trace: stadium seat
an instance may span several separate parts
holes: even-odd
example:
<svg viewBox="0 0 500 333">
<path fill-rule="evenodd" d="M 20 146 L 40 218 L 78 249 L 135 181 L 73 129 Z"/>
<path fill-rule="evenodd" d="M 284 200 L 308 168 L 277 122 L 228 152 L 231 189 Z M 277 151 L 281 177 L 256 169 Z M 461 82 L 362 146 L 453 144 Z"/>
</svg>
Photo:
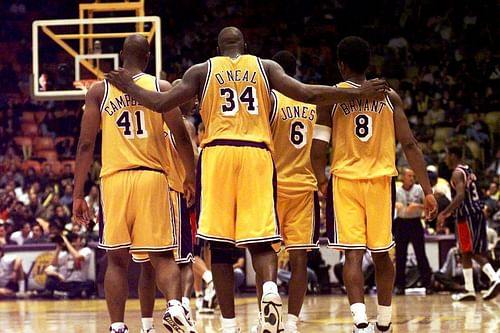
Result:
<svg viewBox="0 0 500 333">
<path fill-rule="evenodd" d="M 481 163 L 484 163 L 484 151 L 476 141 L 475 141 L 470 140 L 466 142 L 466 144 L 471 151 L 474 158 L 475 159 L 481 161 Z"/>
<path fill-rule="evenodd" d="M 47 165 L 51 165 L 53 170 L 55 174 L 59 175 L 62 169 L 61 163 L 58 161 L 46 161 L 42 163 L 42 170 L 46 168 L 44 167 Z"/>
<path fill-rule="evenodd" d="M 21 126 L 22 134 L 25 136 L 33 137 L 38 136 L 38 126 L 34 123 L 22 123 Z"/>
<path fill-rule="evenodd" d="M 24 160 L 22 166 L 23 170 L 25 171 L 30 168 L 32 168 L 34 169 L 36 173 L 40 173 L 41 169 L 41 166 L 39 162 L 35 160 Z"/>
<path fill-rule="evenodd" d="M 39 111 L 35 113 L 35 119 L 38 124 L 42 122 L 44 120 L 47 113 L 47 111 Z"/>
<path fill-rule="evenodd" d="M 36 153 L 36 157 L 45 158 L 47 162 L 48 161 L 58 161 L 58 155 L 57 151 L 53 150 L 41 150 L 43 151 L 39 151 Z"/>
<path fill-rule="evenodd" d="M 439 152 L 445 149 L 446 145 L 444 141 L 438 140 L 439 141 L 435 141 L 432 145 L 432 149 L 437 152 Z"/>
<path fill-rule="evenodd" d="M 435 127 L 434 141 L 445 141 L 449 139 L 452 134 L 454 130 L 454 128 L 450 127 L 437 127 L 436 129 Z"/>
<path fill-rule="evenodd" d="M 53 150 L 55 146 L 54 141 L 52 138 L 48 137 L 37 137 L 33 139 L 35 152 L 36 151 L 47 150 Z"/>
<path fill-rule="evenodd" d="M 18 145 L 22 147 L 31 147 L 32 145 L 32 138 L 23 136 L 17 136 L 19 137 L 14 137 L 14 142 Z"/>
<path fill-rule="evenodd" d="M 24 123 L 35 123 L 36 121 L 35 116 L 35 112 L 23 111 L 21 117 L 21 122 Z"/>
<path fill-rule="evenodd" d="M 71 145 L 73 145 L 75 140 L 73 137 L 67 136 L 59 136 L 61 137 L 56 137 L 54 141 L 55 146 L 56 145 L 61 142 L 65 140 L 69 140 Z"/>
</svg>

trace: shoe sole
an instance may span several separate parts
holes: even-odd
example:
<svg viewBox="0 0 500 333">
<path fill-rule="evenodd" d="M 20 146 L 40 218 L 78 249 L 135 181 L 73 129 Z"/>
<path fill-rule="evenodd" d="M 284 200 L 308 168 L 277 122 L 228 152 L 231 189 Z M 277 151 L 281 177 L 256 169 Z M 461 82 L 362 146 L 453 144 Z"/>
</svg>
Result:
<svg viewBox="0 0 500 333">
<path fill-rule="evenodd" d="M 495 298 L 500 292 L 500 283 L 497 283 L 495 287 L 490 294 L 484 297 L 483 296 L 483 300 L 490 300 Z"/>
<path fill-rule="evenodd" d="M 173 316 L 169 313 L 166 313 L 163 318 L 162 322 L 164 326 L 169 332 L 174 333 L 198 333 L 190 325 L 183 320 L 183 318 L 179 318 L 175 316 Z"/>
<path fill-rule="evenodd" d="M 456 299 L 452 299 L 455 301 L 460 302 L 469 302 L 476 301 L 476 297 L 471 295 L 467 295 L 469 296 L 466 296 L 460 299 L 454 300 Z"/>
<path fill-rule="evenodd" d="M 276 294 L 266 294 L 262 299 L 262 314 L 263 318 L 262 327 L 262 333 L 280 333 L 285 331 L 282 327 L 282 316 L 281 318 L 282 310 L 282 305 L 281 298 Z"/>
</svg>

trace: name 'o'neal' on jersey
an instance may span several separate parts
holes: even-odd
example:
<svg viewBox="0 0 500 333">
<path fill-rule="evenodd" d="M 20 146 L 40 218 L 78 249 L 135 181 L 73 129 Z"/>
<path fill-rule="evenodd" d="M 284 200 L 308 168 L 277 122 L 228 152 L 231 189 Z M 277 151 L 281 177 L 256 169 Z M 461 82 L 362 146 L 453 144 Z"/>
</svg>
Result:
<svg viewBox="0 0 500 333">
<path fill-rule="evenodd" d="M 237 140 L 257 142 L 264 142 L 271 148 L 271 138 L 269 122 L 269 116 L 271 107 L 269 83 L 260 59 L 251 55 L 242 55 L 234 59 L 221 56 L 208 59 L 208 73 L 201 98 L 200 113 L 206 130 L 204 139 L 201 143 L 202 148 L 205 144 L 217 139 Z"/>
<path fill-rule="evenodd" d="M 338 177 L 349 179 L 370 179 L 383 176 L 397 176 L 397 171 L 395 163 L 396 155 L 396 142 L 394 122 L 394 109 L 388 95 L 382 100 L 366 98 L 352 100 L 348 102 L 335 104 L 332 110 L 332 174 Z M 349 81 L 338 83 L 337 88 L 358 88 L 359 84 Z"/>
<path fill-rule="evenodd" d="M 131 97 L 110 84 L 105 80 L 105 93 L 100 107 L 101 115 L 102 141 L 102 162 L 101 177 L 107 176 L 116 172 L 143 167 L 163 171 L 167 171 L 167 149 L 163 129 L 163 120 L 162 115 L 144 107 Z M 142 73 L 134 76 L 134 82 L 145 89 L 159 91 L 159 84 L 155 77 Z"/>
</svg>

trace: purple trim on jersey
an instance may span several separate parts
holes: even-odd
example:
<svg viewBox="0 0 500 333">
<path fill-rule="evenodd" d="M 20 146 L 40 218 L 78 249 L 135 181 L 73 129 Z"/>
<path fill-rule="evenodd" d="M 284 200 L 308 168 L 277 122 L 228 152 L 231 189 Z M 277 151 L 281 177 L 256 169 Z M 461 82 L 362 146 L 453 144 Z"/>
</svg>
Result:
<svg viewBox="0 0 500 333">
<path fill-rule="evenodd" d="M 320 207 L 318 193 L 317 191 L 314 191 L 314 229 L 313 238 L 312 240 L 313 244 L 318 244 L 319 240 L 320 232 L 320 220 L 321 222 L 320 215 Z"/>
<path fill-rule="evenodd" d="M 198 231 L 199 226 L 199 222 L 201 210 L 201 194 L 202 188 L 201 184 L 202 162 L 203 149 L 199 153 L 196 172 L 195 191 L 196 189 L 195 198 L 195 204 L 196 224 L 196 228 Z"/>
<path fill-rule="evenodd" d="M 104 241 L 103 237 L 104 229 L 104 215 L 103 198 L 102 193 L 103 195 L 103 191 L 101 191 L 101 189 L 102 183 L 101 186 L 98 187 L 99 197 L 100 198 L 99 203 L 99 213 L 100 213 L 98 218 L 99 232 L 99 243 L 103 243 Z"/>
<path fill-rule="evenodd" d="M 216 139 L 204 145 L 204 147 L 223 146 L 244 147 L 251 147 L 264 149 L 269 150 L 267 146 L 264 142 L 257 142 L 240 140 L 220 139 Z"/>
<path fill-rule="evenodd" d="M 329 244 L 333 244 L 338 243 L 337 236 L 335 231 L 336 227 L 336 222 L 334 209 L 333 196 L 333 176 L 331 176 L 328 185 L 327 193 L 326 212 L 326 221 L 327 235 Z"/>
<path fill-rule="evenodd" d="M 278 215 L 277 204 L 277 173 L 276 168 L 273 160 L 273 180 L 272 178 L 273 186 L 273 204 L 274 212 L 275 232 L 277 236 L 281 235 L 279 219 Z"/>
<path fill-rule="evenodd" d="M 178 202 L 179 212 L 179 238 L 178 242 L 179 249 L 178 258 L 176 258 L 176 262 L 181 263 L 188 263 L 192 261 L 193 257 L 193 246 L 192 231 L 190 219 L 189 209 L 185 198 L 182 194 L 177 192 L 176 194 Z"/>
</svg>

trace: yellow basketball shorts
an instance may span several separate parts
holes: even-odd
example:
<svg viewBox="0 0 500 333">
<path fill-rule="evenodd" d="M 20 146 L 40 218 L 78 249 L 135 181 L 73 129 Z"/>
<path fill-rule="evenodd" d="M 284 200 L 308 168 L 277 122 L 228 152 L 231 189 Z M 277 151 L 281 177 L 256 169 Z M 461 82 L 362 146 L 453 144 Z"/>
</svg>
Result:
<svg viewBox="0 0 500 333">
<path fill-rule="evenodd" d="M 329 186 L 326 211 L 327 221 L 327 231 L 329 243 L 329 247 L 342 250 L 355 249 L 368 250 L 372 252 L 383 252 L 388 251 L 395 245 L 392 235 L 392 227 L 395 193 L 392 177 L 381 177 L 373 179 L 359 180 L 342 179 L 332 175 Z"/>
<path fill-rule="evenodd" d="M 277 205 L 278 217 L 280 224 L 281 233 L 286 250 L 301 249 L 315 249 L 319 248 L 319 243 L 320 213 L 317 192 L 313 191 L 299 191 L 295 192 L 283 191 L 278 190 Z"/>
<path fill-rule="evenodd" d="M 99 247 L 108 250 L 127 248 L 132 252 L 160 252 L 176 249 L 175 236 L 175 223 L 171 208 L 168 184 L 166 175 L 162 172 L 151 170 L 126 170 L 101 178 L 101 200 L 102 208 Z"/>
<path fill-rule="evenodd" d="M 172 211 L 175 223 L 175 237 L 177 246 L 174 250 L 174 258 L 178 264 L 186 264 L 194 261 L 193 246 L 193 231 L 190 218 L 190 212 L 183 194 L 172 189 L 170 189 L 170 197 L 172 205 Z M 132 259 L 136 262 L 140 263 L 149 261 L 149 256 L 147 252 L 136 252 L 132 254 Z"/>
<path fill-rule="evenodd" d="M 215 140 L 204 147 L 198 161 L 197 184 L 197 214 L 199 227 L 197 236 L 203 240 L 223 242 L 238 245 L 265 242 L 276 242 L 281 240 L 277 215 L 275 209 L 276 196 L 275 191 L 276 177 L 272 157 L 265 144 L 254 142 L 226 140 Z"/>
</svg>

